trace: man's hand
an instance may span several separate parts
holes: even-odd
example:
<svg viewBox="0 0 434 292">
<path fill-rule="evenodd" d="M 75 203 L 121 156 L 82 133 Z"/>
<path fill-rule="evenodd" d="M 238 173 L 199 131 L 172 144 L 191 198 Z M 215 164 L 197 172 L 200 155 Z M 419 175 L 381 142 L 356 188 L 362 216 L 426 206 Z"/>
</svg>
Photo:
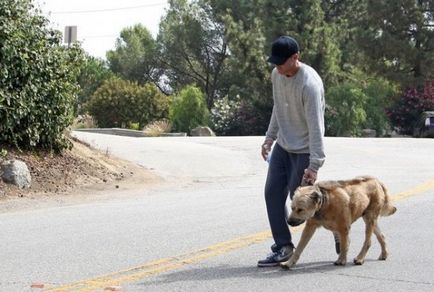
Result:
<svg viewBox="0 0 434 292">
<path fill-rule="evenodd" d="M 301 185 L 313 185 L 315 182 L 317 178 L 317 171 L 313 170 L 313 169 L 308 168 L 304 170 L 304 174 L 303 176 Z"/>
<path fill-rule="evenodd" d="M 269 138 L 266 138 L 264 142 L 261 147 L 261 154 L 264 160 L 265 162 L 271 150 L 271 148 L 273 144 L 273 140 Z"/>
</svg>

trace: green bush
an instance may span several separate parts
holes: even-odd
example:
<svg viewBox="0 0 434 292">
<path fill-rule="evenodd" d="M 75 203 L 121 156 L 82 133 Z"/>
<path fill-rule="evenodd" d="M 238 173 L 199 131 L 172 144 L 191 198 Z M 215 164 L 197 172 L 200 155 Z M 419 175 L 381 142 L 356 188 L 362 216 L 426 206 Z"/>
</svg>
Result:
<svg viewBox="0 0 434 292">
<path fill-rule="evenodd" d="M 207 108 L 204 94 L 196 87 L 191 85 L 186 87 L 175 97 L 173 102 L 170 108 L 170 114 L 169 116 L 173 126 L 174 130 L 188 133 L 194 128 L 198 126 L 207 126 L 209 121 L 209 112 Z"/>
<path fill-rule="evenodd" d="M 146 84 L 142 86 L 135 83 L 117 78 L 113 78 L 104 82 L 95 92 L 85 107 L 88 112 L 93 116 L 99 127 L 120 127 L 125 128 L 131 126 L 140 129 L 150 122 L 167 117 L 168 113 L 169 103 L 168 97 L 162 94 L 156 86 L 152 84 Z"/>
<path fill-rule="evenodd" d="M 327 105 L 325 115 L 326 131 L 326 135 L 335 136 L 359 136 L 361 132 L 362 126 L 366 119 L 366 112 L 364 108 L 368 98 L 367 97 L 362 90 L 359 85 L 348 82 L 329 89 L 326 95 Z"/>
<path fill-rule="evenodd" d="M 231 100 L 226 96 L 222 98 L 215 101 L 212 108 L 210 118 L 210 123 L 214 131 L 219 135 L 229 135 L 233 132 L 233 128 L 237 117 L 237 112 L 240 106 L 240 99 L 238 95 L 235 100 Z"/>
<path fill-rule="evenodd" d="M 127 126 L 128 129 L 135 130 L 139 130 L 140 128 L 140 123 L 137 123 L 129 122 Z"/>
<path fill-rule="evenodd" d="M 349 82 L 330 88 L 326 95 L 326 134 L 333 136 L 359 136 L 362 129 L 367 128 L 376 130 L 377 136 L 383 136 L 390 128 L 390 124 L 386 109 L 389 108 L 397 91 L 397 87 L 392 83 L 384 79 L 369 77 L 359 72 L 354 72 L 355 81 Z"/>
<path fill-rule="evenodd" d="M 83 51 L 77 47 L 67 49 L 62 46 L 60 33 L 49 28 L 47 19 L 34 9 L 30 0 L 1 0 L 0 9 L 0 143 L 12 144 L 18 147 L 29 148 L 35 148 L 40 147 L 59 151 L 70 145 L 64 135 L 64 130 L 71 124 L 73 117 L 73 108 L 76 101 L 76 95 L 78 88 L 76 81 L 83 58 Z"/>
<path fill-rule="evenodd" d="M 377 78 L 373 80 L 369 80 L 363 90 L 367 97 L 367 101 L 365 107 L 365 111 L 367 115 L 365 122 L 363 123 L 363 127 L 372 129 L 376 130 L 377 136 L 381 136 L 385 135 L 388 130 L 390 130 L 390 124 L 386 109 L 391 106 L 393 99 L 397 92 L 397 87 L 388 81 L 380 78 Z"/>
</svg>

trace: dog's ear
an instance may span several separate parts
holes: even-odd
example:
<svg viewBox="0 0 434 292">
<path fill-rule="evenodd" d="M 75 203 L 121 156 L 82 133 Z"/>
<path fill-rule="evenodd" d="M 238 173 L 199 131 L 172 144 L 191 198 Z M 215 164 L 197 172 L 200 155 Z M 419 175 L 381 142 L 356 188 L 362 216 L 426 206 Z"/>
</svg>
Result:
<svg viewBox="0 0 434 292">
<path fill-rule="evenodd" d="M 321 201 L 322 195 L 322 194 L 319 189 L 315 189 L 309 196 L 315 204 L 319 203 Z"/>
</svg>

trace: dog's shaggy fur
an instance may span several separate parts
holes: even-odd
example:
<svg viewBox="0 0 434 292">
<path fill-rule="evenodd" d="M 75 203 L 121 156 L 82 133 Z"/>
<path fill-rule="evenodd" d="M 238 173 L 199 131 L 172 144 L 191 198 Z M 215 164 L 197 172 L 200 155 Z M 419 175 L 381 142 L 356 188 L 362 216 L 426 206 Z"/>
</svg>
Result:
<svg viewBox="0 0 434 292">
<path fill-rule="evenodd" d="M 312 186 L 306 186 L 300 187 L 296 190 L 293 198 L 291 207 L 292 211 L 288 219 L 288 224 L 292 226 L 296 226 L 306 221 L 306 225 L 302 233 L 300 241 L 296 248 L 294 253 L 288 261 L 281 264 L 284 267 L 289 268 L 295 265 L 304 249 L 318 227 L 322 226 L 332 231 L 339 241 L 340 253 L 335 265 L 345 265 L 347 261 L 347 254 L 349 243 L 349 235 L 351 224 L 359 218 L 362 217 L 366 224 L 365 239 L 363 246 L 358 256 L 354 259 L 354 263 L 358 265 L 363 264 L 365 257 L 370 246 L 372 233 L 375 234 L 381 246 L 381 254 L 378 260 L 385 260 L 388 255 L 385 238 L 378 226 L 378 217 L 391 215 L 397 211 L 395 207 L 391 205 L 389 196 L 385 187 L 379 180 L 373 177 L 363 176 L 351 180 L 341 181 L 327 181 L 319 182 Z"/>
</svg>

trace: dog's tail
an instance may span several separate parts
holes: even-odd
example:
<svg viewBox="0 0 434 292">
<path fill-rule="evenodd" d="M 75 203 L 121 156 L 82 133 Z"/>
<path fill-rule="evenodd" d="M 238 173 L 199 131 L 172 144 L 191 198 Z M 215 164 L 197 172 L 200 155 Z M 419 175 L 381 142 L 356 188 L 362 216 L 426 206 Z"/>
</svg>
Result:
<svg viewBox="0 0 434 292">
<path fill-rule="evenodd" d="M 384 185 L 384 184 L 377 180 L 381 188 L 384 193 L 384 204 L 380 212 L 380 215 L 383 216 L 389 216 L 393 214 L 397 211 L 397 208 L 391 204 L 390 196 L 389 195 L 387 189 Z"/>
</svg>

